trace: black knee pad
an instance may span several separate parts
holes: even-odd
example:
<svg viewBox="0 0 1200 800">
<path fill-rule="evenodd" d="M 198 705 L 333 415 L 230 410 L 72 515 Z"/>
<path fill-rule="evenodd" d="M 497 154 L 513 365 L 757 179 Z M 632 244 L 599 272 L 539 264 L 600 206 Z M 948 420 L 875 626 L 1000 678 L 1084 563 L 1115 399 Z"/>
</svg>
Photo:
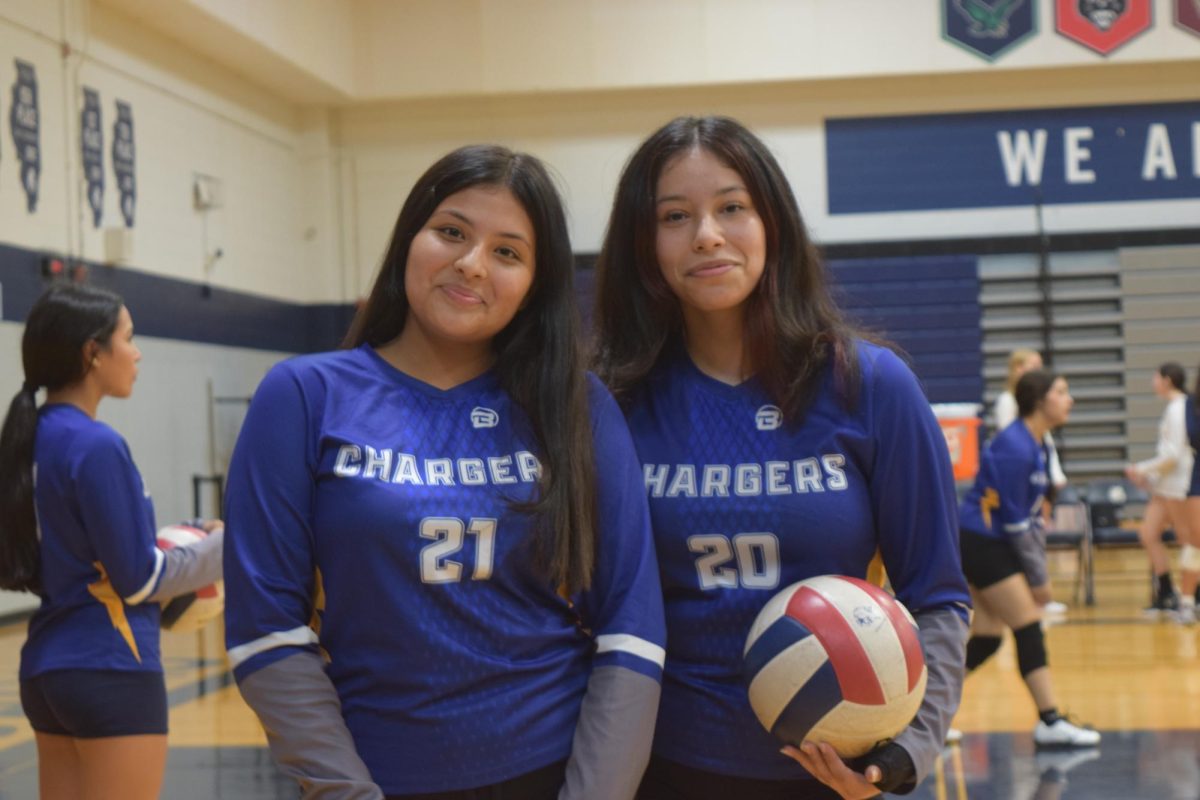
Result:
<svg viewBox="0 0 1200 800">
<path fill-rule="evenodd" d="M 1043 631 L 1040 622 L 1035 622 L 1014 631 L 1014 636 L 1016 647 L 1018 664 L 1021 675 L 1025 676 L 1038 669 L 1047 666 L 1048 662 Z"/>
<path fill-rule="evenodd" d="M 999 649 L 1002 641 L 1001 637 L 993 636 L 974 635 L 969 638 L 966 647 L 966 668 L 969 673 L 981 665 Z"/>
</svg>

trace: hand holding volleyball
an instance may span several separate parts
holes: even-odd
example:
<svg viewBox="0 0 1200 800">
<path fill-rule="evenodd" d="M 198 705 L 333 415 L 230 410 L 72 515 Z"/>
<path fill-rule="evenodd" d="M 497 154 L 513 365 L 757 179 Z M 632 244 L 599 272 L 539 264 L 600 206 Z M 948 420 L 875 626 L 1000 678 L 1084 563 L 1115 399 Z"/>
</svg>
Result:
<svg viewBox="0 0 1200 800">
<path fill-rule="evenodd" d="M 828 742 L 844 758 L 860 756 L 896 735 L 911 722 L 924 696 L 927 672 L 915 622 L 904 606 L 881 588 L 855 578 L 827 575 L 803 580 L 779 592 L 762 610 L 750 630 L 744 652 L 744 670 L 751 706 L 762 724 L 784 742 L 798 746 L 804 740 Z"/>
<path fill-rule="evenodd" d="M 218 580 L 193 592 L 189 592 L 172 598 L 162 604 L 160 627 L 165 630 L 177 632 L 188 632 L 198 630 L 223 613 L 224 607 L 224 596 L 223 581 Z M 162 527 L 155 536 L 158 548 L 165 551 L 177 547 L 194 545 L 207 537 L 209 532 L 201 528 L 182 524 Z"/>
</svg>

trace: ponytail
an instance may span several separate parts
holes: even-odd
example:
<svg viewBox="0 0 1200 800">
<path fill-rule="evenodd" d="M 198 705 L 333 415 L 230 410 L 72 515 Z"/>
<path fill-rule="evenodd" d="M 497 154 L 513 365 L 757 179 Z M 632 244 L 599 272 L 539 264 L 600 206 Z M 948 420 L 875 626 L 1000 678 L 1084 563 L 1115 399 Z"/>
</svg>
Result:
<svg viewBox="0 0 1200 800">
<path fill-rule="evenodd" d="M 37 592 L 40 588 L 39 571 L 39 545 L 37 537 L 33 484 L 33 452 L 37 421 L 36 397 L 34 388 L 26 384 L 12 400 L 0 434 L 0 589 Z"/>
</svg>

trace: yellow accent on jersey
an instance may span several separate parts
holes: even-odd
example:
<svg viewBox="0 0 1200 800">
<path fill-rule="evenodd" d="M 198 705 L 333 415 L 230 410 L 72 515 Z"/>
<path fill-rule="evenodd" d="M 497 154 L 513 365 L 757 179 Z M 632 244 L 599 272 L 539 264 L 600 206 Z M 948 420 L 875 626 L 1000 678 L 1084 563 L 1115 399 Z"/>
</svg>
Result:
<svg viewBox="0 0 1200 800">
<path fill-rule="evenodd" d="M 981 497 L 980 504 L 982 517 L 984 522 L 989 528 L 992 526 L 991 517 L 991 511 L 1000 508 L 1000 499 L 997 491 L 993 488 L 988 488 Z"/>
<path fill-rule="evenodd" d="M 868 566 L 866 572 L 866 581 L 874 585 L 885 587 L 887 580 L 886 570 L 883 564 L 881 552 L 877 549 Z"/>
<path fill-rule="evenodd" d="M 136 660 L 141 663 L 140 652 L 125 613 L 125 603 L 113 587 L 102 564 L 97 561 L 92 563 L 100 574 L 100 580 L 91 584 L 87 588 L 90 594 L 103 604 L 106 609 L 113 627 L 120 633 L 131 650 Z"/>
</svg>

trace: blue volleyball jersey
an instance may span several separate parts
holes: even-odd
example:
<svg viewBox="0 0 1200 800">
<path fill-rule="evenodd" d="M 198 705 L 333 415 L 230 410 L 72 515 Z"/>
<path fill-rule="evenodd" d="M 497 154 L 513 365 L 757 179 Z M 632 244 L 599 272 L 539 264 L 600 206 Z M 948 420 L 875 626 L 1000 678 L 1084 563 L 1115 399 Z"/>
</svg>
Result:
<svg viewBox="0 0 1200 800">
<path fill-rule="evenodd" d="M 700 372 L 685 354 L 654 370 L 632 401 L 627 418 L 643 466 L 665 598 L 669 644 L 654 749 L 659 756 L 699 769 L 744 777 L 781 780 L 809 777 L 795 761 L 778 753 L 781 743 L 763 728 L 751 710 L 742 671 L 744 641 L 757 614 L 776 592 L 799 580 L 827 573 L 864 578 L 873 555 L 879 550 L 899 599 L 913 612 L 954 607 L 965 617 L 969 596 L 959 562 L 952 473 L 944 437 L 911 371 L 889 350 L 865 343 L 858 344 L 864 383 L 855 409 L 847 412 L 834 395 L 831 369 L 823 376 L 814 401 L 800 426 L 788 426 L 757 380 L 730 387 Z"/>
<path fill-rule="evenodd" d="M 1022 420 L 1018 419 L 1007 427 L 990 442 L 981 454 L 979 470 L 973 485 L 960 504 L 959 513 L 961 529 L 980 535 L 1001 539 L 1028 534 L 1041 524 L 1041 508 L 1048 484 L 1045 449 L 1033 437 Z"/>
<path fill-rule="evenodd" d="M 598 487 L 598 559 L 591 590 L 567 599 L 531 566 L 531 516 L 513 511 L 509 503 L 534 498 L 540 468 L 526 418 L 490 372 L 445 392 L 399 372 L 366 346 L 354 350 L 294 358 L 271 369 L 254 396 L 233 457 L 228 494 L 225 560 L 227 643 L 238 679 L 301 649 L 321 649 L 358 753 L 385 794 L 458 790 L 501 781 L 566 758 L 592 667 L 613 664 L 660 679 L 664 641 L 662 601 L 640 472 L 624 420 L 611 397 L 592 377 L 590 391 Z"/>
<path fill-rule="evenodd" d="M 24 679 L 58 669 L 91 669 L 161 671 L 159 648 L 159 604 L 142 601 L 153 592 L 162 573 L 163 555 L 156 547 L 153 506 L 125 441 L 116 431 L 71 404 L 50 404 L 39 409 L 34 454 L 35 504 L 40 541 L 41 604 L 30 620 L 28 637 L 22 649 L 20 676 Z"/>
</svg>

